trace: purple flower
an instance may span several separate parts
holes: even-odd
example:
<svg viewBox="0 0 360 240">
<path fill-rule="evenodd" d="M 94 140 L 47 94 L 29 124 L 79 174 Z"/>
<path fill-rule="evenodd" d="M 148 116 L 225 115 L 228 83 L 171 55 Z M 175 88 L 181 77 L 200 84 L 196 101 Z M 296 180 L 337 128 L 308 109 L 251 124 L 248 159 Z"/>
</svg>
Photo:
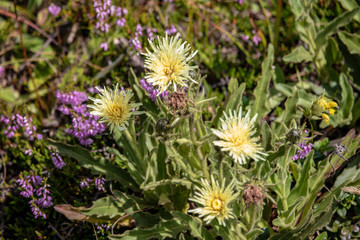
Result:
<svg viewBox="0 0 360 240">
<path fill-rule="evenodd" d="M 53 15 L 55 17 L 60 13 L 61 9 L 62 8 L 58 6 L 53 3 L 51 3 L 51 4 L 48 8 L 49 13 Z"/>
<path fill-rule="evenodd" d="M 78 105 L 88 100 L 88 98 L 85 92 L 82 92 L 74 91 L 67 94 L 66 93 L 62 93 L 59 91 L 56 92 L 56 97 L 62 104 L 77 105 Z"/>
<path fill-rule="evenodd" d="M 27 149 L 24 153 L 26 155 L 27 155 L 31 156 L 32 154 L 31 149 Z"/>
<path fill-rule="evenodd" d="M 305 159 L 306 157 L 311 151 L 313 145 L 312 143 L 308 143 L 307 145 L 304 143 L 300 143 L 299 146 L 300 149 L 297 150 L 297 155 L 296 153 L 292 159 L 293 160 L 301 159 Z"/>
<path fill-rule="evenodd" d="M 53 205 L 52 198 L 49 189 L 50 185 L 46 184 L 42 177 L 37 175 L 29 176 L 31 175 L 27 175 L 19 178 L 16 182 L 20 185 L 19 186 L 22 190 L 20 193 L 21 196 L 27 198 L 33 198 L 29 202 L 30 207 L 33 214 L 35 218 L 41 217 L 46 218 L 46 214 L 40 208 L 47 208 Z"/>
<path fill-rule="evenodd" d="M 154 89 L 153 85 L 152 84 L 147 82 L 145 79 L 141 79 L 140 82 L 141 86 L 148 92 L 149 96 L 152 100 L 152 101 L 156 102 L 156 97 L 158 96 L 159 92 L 158 90 Z M 166 91 L 159 94 L 160 97 L 163 97 L 168 95 L 168 92 Z"/>
<path fill-rule="evenodd" d="M 88 178 L 84 179 L 80 181 L 80 186 L 81 188 L 88 187 L 89 187 L 89 182 L 93 181 L 92 180 Z"/>
<path fill-rule="evenodd" d="M 51 158 L 55 167 L 59 169 L 62 169 L 66 164 L 62 159 L 60 155 L 57 153 L 51 153 Z"/>
<path fill-rule="evenodd" d="M 256 46 L 258 45 L 261 40 L 261 39 L 258 33 L 255 34 L 255 31 L 253 29 L 252 33 L 256 35 L 253 36 L 252 40 Z"/>
<path fill-rule="evenodd" d="M 97 223 L 95 223 L 96 227 L 97 231 L 98 229 L 97 233 L 99 233 L 105 231 L 109 231 L 110 227 L 110 226 L 106 224 L 102 224 L 100 225 Z"/>
<path fill-rule="evenodd" d="M 169 35 L 174 35 L 178 32 L 174 25 L 171 25 L 171 27 L 167 29 L 165 29 L 165 33 Z M 181 34 L 180 35 L 181 37 Z"/>
<path fill-rule="evenodd" d="M 31 211 L 33 214 L 36 220 L 39 217 L 44 217 L 42 218 L 46 219 L 46 214 L 43 212 L 41 210 L 37 204 L 36 205 L 36 200 L 32 200 L 28 203 L 30 204 Z"/>
<path fill-rule="evenodd" d="M 81 145 L 87 146 L 91 145 L 94 141 L 89 137 L 96 136 L 104 131 L 105 131 L 105 126 L 98 122 L 99 117 L 94 115 L 90 114 L 87 107 L 84 103 L 88 99 L 85 92 L 80 92 L 74 91 L 66 94 L 58 92 L 57 91 L 56 96 L 63 105 L 59 106 L 58 110 L 62 113 L 71 117 L 72 124 L 65 130 L 65 132 L 77 138 Z M 89 91 L 97 91 L 89 88 Z"/>
<path fill-rule="evenodd" d="M 126 22 L 125 18 L 121 18 L 117 20 L 116 23 L 117 26 L 122 27 L 124 26 Z"/>
<path fill-rule="evenodd" d="M 102 43 L 100 44 L 100 48 L 103 48 L 104 51 L 107 51 L 108 49 L 108 44 L 105 42 L 106 43 Z"/>
<path fill-rule="evenodd" d="M 99 191 L 105 191 L 104 185 L 106 180 L 106 179 L 102 177 L 100 178 L 101 177 L 95 179 L 95 186 L 98 190 Z"/>
<path fill-rule="evenodd" d="M 25 116 L 24 117 L 18 114 L 13 114 L 15 115 L 7 116 L 0 116 L 0 125 L 3 130 L 3 134 L 7 136 L 8 138 L 12 138 L 15 137 L 15 133 L 19 133 L 19 135 L 25 134 L 23 135 L 28 138 L 31 142 L 35 139 L 36 135 L 36 128 L 32 123 L 32 119 Z"/>
<path fill-rule="evenodd" d="M 247 42 L 248 41 L 250 37 L 247 35 L 245 35 L 241 37 L 244 42 Z"/>
</svg>

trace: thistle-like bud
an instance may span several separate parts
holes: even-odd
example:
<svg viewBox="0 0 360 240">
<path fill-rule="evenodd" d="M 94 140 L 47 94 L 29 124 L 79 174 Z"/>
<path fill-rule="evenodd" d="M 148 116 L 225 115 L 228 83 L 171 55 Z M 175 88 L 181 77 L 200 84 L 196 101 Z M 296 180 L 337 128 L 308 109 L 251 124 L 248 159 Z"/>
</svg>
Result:
<svg viewBox="0 0 360 240">
<path fill-rule="evenodd" d="M 171 93 L 169 97 L 168 98 L 168 104 L 169 106 L 173 111 L 174 116 L 178 111 L 182 116 L 186 111 L 187 109 L 188 98 L 187 93 L 183 91 L 178 91 Z"/>
<path fill-rule="evenodd" d="M 250 204 L 254 204 L 255 206 L 262 205 L 264 204 L 263 199 L 264 199 L 264 195 L 261 187 L 257 186 L 253 184 L 248 184 L 245 189 L 243 194 L 243 198 L 245 202 L 245 204 L 248 208 L 250 205 Z"/>
<path fill-rule="evenodd" d="M 286 142 L 291 142 L 289 143 L 295 144 L 299 142 L 302 136 L 302 135 L 299 129 L 293 128 L 294 129 L 290 129 L 286 135 Z"/>
</svg>

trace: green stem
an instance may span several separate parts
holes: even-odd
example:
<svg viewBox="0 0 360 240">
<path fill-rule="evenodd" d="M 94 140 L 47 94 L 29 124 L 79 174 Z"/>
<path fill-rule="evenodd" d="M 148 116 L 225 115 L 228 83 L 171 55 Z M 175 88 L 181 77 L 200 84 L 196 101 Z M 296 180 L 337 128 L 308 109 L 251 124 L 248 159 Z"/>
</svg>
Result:
<svg viewBox="0 0 360 240">
<path fill-rule="evenodd" d="M 190 115 L 189 120 L 189 130 L 190 138 L 195 148 L 196 142 L 194 128 L 194 116 L 192 115 Z"/>
<path fill-rule="evenodd" d="M 268 28 L 269 36 L 270 38 L 270 42 L 273 42 L 274 38 L 273 36 L 273 32 L 270 25 L 270 22 L 266 13 L 264 5 L 262 0 L 259 0 L 260 5 L 263 13 L 265 17 L 265 23 Z"/>
<path fill-rule="evenodd" d="M 137 161 L 138 165 L 142 167 L 142 170 L 146 171 L 144 164 L 142 160 L 142 155 L 139 149 L 137 144 L 133 138 L 127 128 L 125 131 L 124 129 L 125 136 L 130 143 L 131 141 L 131 144 L 133 147 L 136 153 L 137 157 Z"/>
<path fill-rule="evenodd" d="M 205 178 L 208 180 L 210 180 L 209 172 L 208 171 L 207 160 L 203 155 L 200 149 L 197 145 L 195 136 L 194 127 L 194 115 L 191 115 L 189 118 L 189 130 L 190 138 L 193 144 L 193 149 L 195 152 L 199 161 L 200 161 L 202 170 L 203 173 Z"/>
<path fill-rule="evenodd" d="M 257 206 L 255 206 L 255 203 L 252 203 L 250 213 L 250 219 L 249 226 L 250 226 L 248 231 L 250 232 L 254 227 L 256 218 L 257 210 Z"/>
<path fill-rule="evenodd" d="M 275 51 L 276 53 L 278 50 L 278 46 L 277 48 L 278 43 L 280 27 L 282 14 L 282 8 L 283 4 L 282 0 L 277 0 L 276 15 L 274 31 L 274 36 L 273 43 Z"/>
</svg>

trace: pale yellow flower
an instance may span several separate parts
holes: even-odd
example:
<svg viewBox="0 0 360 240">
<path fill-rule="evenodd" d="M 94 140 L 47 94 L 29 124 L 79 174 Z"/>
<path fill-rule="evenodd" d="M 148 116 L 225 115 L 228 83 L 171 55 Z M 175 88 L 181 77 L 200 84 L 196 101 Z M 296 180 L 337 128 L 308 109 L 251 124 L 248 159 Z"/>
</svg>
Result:
<svg viewBox="0 0 360 240">
<path fill-rule="evenodd" d="M 107 90 L 106 88 L 96 88 L 100 93 L 100 98 L 94 98 L 88 97 L 93 101 L 93 105 L 87 106 L 95 111 L 91 111 L 90 114 L 95 115 L 100 117 L 100 122 L 106 122 L 110 127 L 111 133 L 115 127 L 122 130 L 128 125 L 128 120 L 132 114 L 137 115 L 141 113 L 137 111 L 134 111 L 136 107 L 140 106 L 140 103 L 131 103 L 130 100 L 134 94 L 130 91 L 124 91 L 120 90 L 117 83 L 114 90 L 112 89 Z"/>
<path fill-rule="evenodd" d="M 181 86 L 185 87 L 187 86 L 186 82 L 189 81 L 197 82 L 191 77 L 190 71 L 198 67 L 195 66 L 190 66 L 190 64 L 197 51 L 193 53 L 190 52 L 190 45 L 180 39 L 180 35 L 178 34 L 174 37 L 169 37 L 166 33 L 166 36 L 158 39 L 158 44 L 156 45 L 149 40 L 152 52 L 146 48 L 146 53 L 142 53 L 146 56 L 145 63 L 145 67 L 150 71 L 146 74 L 145 79 L 160 90 L 159 94 L 169 89 L 176 91 L 177 87 Z"/>
<path fill-rule="evenodd" d="M 228 151 L 234 160 L 240 164 L 245 164 L 247 159 L 250 158 L 254 159 L 256 161 L 260 160 L 264 160 L 264 156 L 267 156 L 267 154 L 262 152 L 262 148 L 257 142 L 259 139 L 259 137 L 252 137 L 256 132 L 253 128 L 257 117 L 257 113 L 253 118 L 250 118 L 250 112 L 249 110 L 243 118 L 242 115 L 242 108 L 238 113 L 235 111 L 230 111 L 228 117 L 225 112 L 225 119 L 221 119 L 221 129 L 211 129 L 213 133 L 221 139 L 220 141 L 214 141 L 214 144 L 220 147 L 222 151 Z"/>
<path fill-rule="evenodd" d="M 195 209 L 190 210 L 187 212 L 192 212 L 199 215 L 199 217 L 204 218 L 205 223 L 210 223 L 216 217 L 219 223 L 225 226 L 225 219 L 235 218 L 234 217 L 232 210 L 228 205 L 239 195 L 234 193 L 233 189 L 234 185 L 234 180 L 225 188 L 225 180 L 220 187 L 218 182 L 214 180 L 213 176 L 211 176 L 211 184 L 206 180 L 202 179 L 202 188 L 196 187 L 195 197 L 188 200 L 190 200 L 202 205 L 202 206 Z"/>
</svg>

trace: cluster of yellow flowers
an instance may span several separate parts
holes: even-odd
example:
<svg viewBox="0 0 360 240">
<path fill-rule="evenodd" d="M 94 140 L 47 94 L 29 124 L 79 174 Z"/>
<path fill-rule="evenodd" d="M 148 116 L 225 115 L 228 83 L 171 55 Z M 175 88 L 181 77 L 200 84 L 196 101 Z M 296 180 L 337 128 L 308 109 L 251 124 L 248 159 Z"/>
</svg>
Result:
<svg viewBox="0 0 360 240">
<path fill-rule="evenodd" d="M 330 99 L 326 98 L 323 93 L 323 95 L 321 95 L 313 105 L 312 108 L 314 114 L 322 117 L 327 124 L 329 124 L 329 119 L 330 121 L 329 114 L 334 116 L 335 111 L 335 107 L 336 109 L 338 108 L 338 104 Z"/>
<path fill-rule="evenodd" d="M 150 42 L 153 52 L 147 50 L 145 63 L 145 67 L 149 70 L 145 78 L 160 90 L 160 92 L 168 90 L 176 91 L 177 87 L 182 86 L 187 86 L 186 81 L 196 81 L 191 78 L 190 71 L 196 67 L 188 65 L 197 52 L 189 53 L 190 47 L 177 36 L 170 38 L 166 36 L 160 40 L 157 46 Z M 255 130 L 253 130 L 257 115 L 250 117 L 250 110 L 242 117 L 242 108 L 238 111 L 230 111 L 228 116 L 225 112 L 225 117 L 220 119 L 221 123 L 221 129 L 211 129 L 214 134 L 221 139 L 218 141 L 214 141 L 214 145 L 220 146 L 222 151 L 227 151 L 237 164 L 245 164 L 250 157 L 256 161 L 263 160 L 267 154 L 262 152 L 263 150 L 258 142 L 259 137 L 253 137 Z M 235 217 L 228 205 L 238 196 L 233 190 L 235 184 L 233 180 L 225 189 L 225 182 L 223 179 L 221 187 L 212 175 L 210 184 L 207 180 L 202 179 L 202 188 L 198 188 L 194 198 L 189 199 L 202 205 L 203 206 L 189 211 L 200 215 L 207 222 L 209 222 L 216 217 L 220 224 L 225 225 L 224 219 Z M 127 122 L 132 114 L 140 114 L 134 109 L 142 104 L 138 103 L 131 103 L 130 100 L 134 94 L 130 91 L 121 91 L 117 84 L 114 90 L 100 89 L 100 99 L 90 98 L 95 104 L 88 106 L 94 110 L 90 114 L 100 116 L 102 122 L 107 122 L 112 132 L 116 128 L 121 129 L 127 126 Z"/>
</svg>

